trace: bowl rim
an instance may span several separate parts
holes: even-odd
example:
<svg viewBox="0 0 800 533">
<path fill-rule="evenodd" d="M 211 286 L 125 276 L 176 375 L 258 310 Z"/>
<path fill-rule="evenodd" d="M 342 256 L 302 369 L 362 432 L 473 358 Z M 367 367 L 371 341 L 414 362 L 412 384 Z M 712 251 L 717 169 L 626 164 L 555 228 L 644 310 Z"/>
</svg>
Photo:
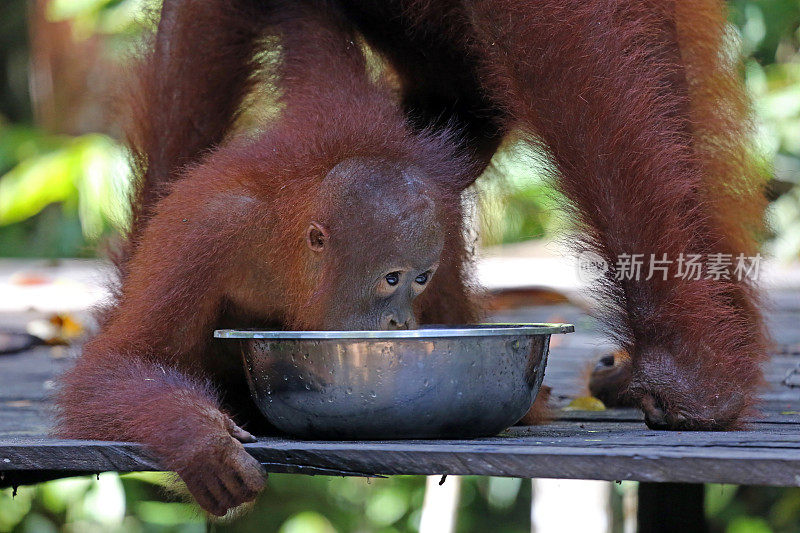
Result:
<svg viewBox="0 0 800 533">
<path fill-rule="evenodd" d="M 412 330 L 384 330 L 370 331 L 366 330 L 330 331 L 293 331 L 271 330 L 226 329 L 214 330 L 214 337 L 224 339 L 263 339 L 286 340 L 319 340 L 324 339 L 331 340 L 354 339 L 405 339 L 428 338 L 473 337 L 498 336 L 545 335 L 569 333 L 574 332 L 574 325 L 562 323 L 485 323 L 460 327 L 439 327 L 428 325 Z"/>
</svg>

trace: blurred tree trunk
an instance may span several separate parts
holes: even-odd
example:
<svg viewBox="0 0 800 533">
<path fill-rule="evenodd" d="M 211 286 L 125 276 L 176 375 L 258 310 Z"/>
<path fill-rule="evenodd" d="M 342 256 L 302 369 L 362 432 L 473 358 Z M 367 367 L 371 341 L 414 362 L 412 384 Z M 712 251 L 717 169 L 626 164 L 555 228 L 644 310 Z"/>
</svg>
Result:
<svg viewBox="0 0 800 533">
<path fill-rule="evenodd" d="M 51 0 L 28 0 L 28 23 L 30 43 L 30 87 L 35 123 L 48 132 L 78 135 L 90 132 L 109 132 L 109 114 L 106 104 L 110 101 L 109 90 L 119 69 L 103 56 L 103 36 L 94 32 L 84 35 L 80 35 L 70 20 L 51 20 L 48 16 L 48 5 Z"/>
</svg>

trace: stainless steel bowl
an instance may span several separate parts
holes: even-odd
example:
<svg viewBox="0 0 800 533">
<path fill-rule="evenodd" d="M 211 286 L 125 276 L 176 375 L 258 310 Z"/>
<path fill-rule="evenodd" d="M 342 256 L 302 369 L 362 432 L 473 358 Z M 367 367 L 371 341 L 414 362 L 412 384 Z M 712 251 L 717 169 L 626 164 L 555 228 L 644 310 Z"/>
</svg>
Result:
<svg viewBox="0 0 800 533">
<path fill-rule="evenodd" d="M 214 337 L 239 340 L 253 397 L 262 413 L 278 429 L 300 438 L 359 439 L 464 438 L 494 435 L 517 422 L 531 406 L 543 379 L 551 334 L 573 332 L 573 326 L 566 324 L 490 324 L 461 328 L 428 327 L 415 330 L 385 331 L 273 331 L 217 330 Z"/>
</svg>

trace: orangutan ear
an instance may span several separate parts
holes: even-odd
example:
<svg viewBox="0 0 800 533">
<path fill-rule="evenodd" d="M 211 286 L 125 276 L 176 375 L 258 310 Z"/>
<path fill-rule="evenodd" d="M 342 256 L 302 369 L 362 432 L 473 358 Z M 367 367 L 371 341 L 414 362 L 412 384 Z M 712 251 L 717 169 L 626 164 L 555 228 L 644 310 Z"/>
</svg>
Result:
<svg viewBox="0 0 800 533">
<path fill-rule="evenodd" d="M 307 229 L 306 240 L 308 247 L 313 251 L 318 252 L 322 252 L 327 244 L 329 237 L 328 231 L 324 226 L 317 222 L 312 222 Z"/>
</svg>

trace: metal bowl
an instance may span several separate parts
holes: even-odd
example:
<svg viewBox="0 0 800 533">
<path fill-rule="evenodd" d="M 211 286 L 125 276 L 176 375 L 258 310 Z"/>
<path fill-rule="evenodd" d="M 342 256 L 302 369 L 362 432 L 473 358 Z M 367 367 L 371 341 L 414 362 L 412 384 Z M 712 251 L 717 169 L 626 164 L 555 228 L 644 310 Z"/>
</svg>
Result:
<svg viewBox="0 0 800 533">
<path fill-rule="evenodd" d="M 459 328 L 427 327 L 415 330 L 381 331 L 273 331 L 217 330 L 214 337 L 240 340 L 248 380 L 253 397 L 264 416 L 281 431 L 300 438 L 325 439 L 469 438 L 494 435 L 517 422 L 532 405 L 543 379 L 551 334 L 573 332 L 574 326 L 566 324 L 489 324 Z"/>
</svg>

